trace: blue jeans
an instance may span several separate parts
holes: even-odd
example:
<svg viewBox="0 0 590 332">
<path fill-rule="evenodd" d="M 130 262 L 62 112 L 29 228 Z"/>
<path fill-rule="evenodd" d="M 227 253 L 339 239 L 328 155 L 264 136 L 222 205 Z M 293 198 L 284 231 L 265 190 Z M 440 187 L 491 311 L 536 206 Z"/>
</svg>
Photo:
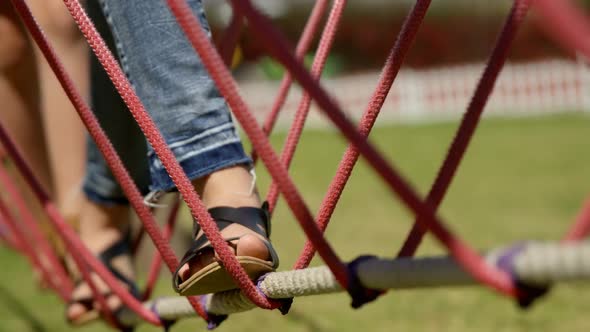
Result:
<svg viewBox="0 0 590 332">
<path fill-rule="evenodd" d="M 236 165 L 251 164 L 251 160 L 245 153 L 231 118 L 229 109 L 203 65 L 163 0 L 88 0 L 89 13 L 99 29 L 109 30 L 113 38 L 107 41 L 114 45 L 121 65 L 130 82 L 182 167 L 192 181 L 221 169 Z M 175 187 L 159 159 L 139 131 L 118 97 L 114 96 L 112 88 L 95 59 L 92 65 L 92 100 L 93 108 L 135 181 L 143 192 L 152 191 L 171 191 Z M 84 184 L 84 191 L 89 198 L 100 203 L 126 203 L 125 198 L 94 143 L 90 142 L 88 147 L 87 172 Z M 209 29 L 200 0 L 188 0 L 189 5 L 205 29 Z M 107 31 L 102 35 L 108 37 Z"/>
</svg>

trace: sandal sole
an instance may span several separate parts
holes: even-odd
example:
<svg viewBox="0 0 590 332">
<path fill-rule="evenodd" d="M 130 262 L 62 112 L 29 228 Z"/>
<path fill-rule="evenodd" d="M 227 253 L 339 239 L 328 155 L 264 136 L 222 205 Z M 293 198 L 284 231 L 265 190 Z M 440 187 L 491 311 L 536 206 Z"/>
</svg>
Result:
<svg viewBox="0 0 590 332">
<path fill-rule="evenodd" d="M 218 262 L 213 262 L 206 266 L 179 285 L 178 289 L 180 295 L 185 296 L 203 295 L 205 294 L 216 293 L 239 288 L 231 276 L 223 266 Z M 251 280 L 255 280 L 264 274 L 275 270 L 270 262 L 253 257 L 243 256 L 235 256 L 248 275 Z"/>
</svg>

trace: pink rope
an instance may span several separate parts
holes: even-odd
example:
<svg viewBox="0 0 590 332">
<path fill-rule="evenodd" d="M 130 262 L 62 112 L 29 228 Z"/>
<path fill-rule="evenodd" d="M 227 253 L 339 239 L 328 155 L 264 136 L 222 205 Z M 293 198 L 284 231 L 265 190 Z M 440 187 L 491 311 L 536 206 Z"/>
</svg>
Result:
<svg viewBox="0 0 590 332">
<path fill-rule="evenodd" d="M 302 61 L 305 55 L 308 51 L 320 25 L 321 20 L 325 13 L 328 5 L 328 0 L 317 0 L 313 8 L 296 47 L 295 54 L 296 58 Z M 286 72 L 280 84 L 278 92 L 272 107 L 263 124 L 263 131 L 268 135 L 272 132 L 280 111 L 284 104 L 287 98 L 289 90 L 292 84 L 292 78 L 290 73 Z M 255 164 L 258 157 L 256 151 L 252 150 L 252 158 Z"/>
<path fill-rule="evenodd" d="M 13 234 L 9 231 L 9 227 L 10 227 L 4 219 L 4 217 L 0 217 L 0 241 L 2 241 L 5 246 L 11 249 L 19 252 L 23 252 L 24 248 L 19 239 Z"/>
<path fill-rule="evenodd" d="M 12 235 L 16 240 L 15 242 L 21 244 L 20 248 L 22 253 L 28 258 L 35 270 L 39 271 L 43 280 L 49 284 L 51 288 L 55 289 L 61 297 L 65 300 L 69 299 L 69 294 L 61 290 L 56 283 L 56 281 L 52 278 L 48 268 L 41 262 L 40 257 L 34 250 L 35 246 L 31 244 L 33 243 L 20 228 L 17 224 L 13 216 L 3 200 L 0 199 L 0 217 Z"/>
<path fill-rule="evenodd" d="M 579 212 L 575 222 L 565 236 L 562 242 L 578 241 L 582 239 L 587 236 L 590 231 L 590 197 L 588 197 Z"/>
<path fill-rule="evenodd" d="M 347 0 L 335 0 L 320 40 L 316 55 L 312 64 L 311 73 L 312 77 L 319 81 L 335 38 L 336 33 L 344 10 L 347 3 Z M 281 154 L 281 161 L 286 168 L 289 169 L 307 118 L 311 104 L 311 97 L 306 91 L 302 97 L 297 110 Z M 274 209 L 279 196 L 279 192 L 277 184 L 273 181 L 267 195 L 267 199 L 271 213 Z"/>
<path fill-rule="evenodd" d="M 472 98 L 447 154 L 427 197 L 427 202 L 436 210 L 440 205 L 463 158 L 476 129 L 488 99 L 493 89 L 498 76 L 503 67 L 516 34 L 527 13 L 530 6 L 530 0 L 515 0 L 513 6 L 501 32 Z M 419 245 L 426 231 L 424 227 L 424 220 L 418 220 L 423 217 L 419 214 L 397 257 L 413 256 Z"/>
<path fill-rule="evenodd" d="M 234 53 L 240 37 L 241 33 L 243 29 L 244 22 L 243 17 L 239 14 L 234 12 L 231 20 L 229 26 L 225 30 L 222 38 L 218 48 L 221 55 L 227 67 L 231 68 Z"/>
<path fill-rule="evenodd" d="M 143 203 L 143 198 L 129 176 L 91 111 L 78 92 L 39 27 L 26 4 L 23 0 L 11 0 L 14 6 L 48 61 L 69 98 L 75 106 L 92 137 L 96 140 L 98 146 L 117 179 L 121 184 L 128 198 L 142 220 L 146 229 L 167 260 L 171 256 L 171 269 L 175 268 L 177 261 L 171 249 L 167 245 L 159 233 L 149 210 Z M 104 301 L 104 297 L 98 292 L 90 277 L 88 266 L 105 282 L 115 295 L 119 297 L 124 304 L 145 320 L 155 325 L 162 323 L 155 314 L 148 310 L 128 292 L 104 266 L 92 255 L 78 238 L 75 232 L 63 219 L 47 195 L 39 185 L 31 171 L 14 147 L 4 128 L 0 127 L 0 140 L 4 142 L 5 146 L 25 178 L 45 208 L 57 232 L 62 236 L 81 272 L 84 278 L 101 304 L 105 312 L 109 316 L 108 307 Z M 197 303 L 197 308 L 201 308 Z"/>
<path fill-rule="evenodd" d="M 44 235 L 31 212 L 27 206 L 21 194 L 5 169 L 0 166 L 0 183 L 7 194 L 11 196 L 13 205 L 17 210 L 20 216 L 20 220 L 31 236 L 32 242 L 29 242 L 29 246 L 34 247 L 36 252 L 40 257 L 44 257 L 50 269 L 47 270 L 52 283 L 62 298 L 67 299 L 73 288 L 73 284 L 67 274 L 63 266 L 53 248 Z M 23 246 L 27 246 L 27 242 L 23 242 Z"/>
<path fill-rule="evenodd" d="M 405 57 L 413 42 L 432 0 L 418 0 L 405 20 L 395 44 L 389 54 L 382 71 L 376 88 L 362 116 L 358 132 L 364 137 L 368 136 L 373 126 L 398 73 Z M 317 222 L 321 230 L 325 230 L 340 198 L 359 156 L 358 150 L 350 143 L 339 165 L 338 170 L 332 181 L 320 207 L 317 218 Z M 311 242 L 307 241 L 294 267 L 296 270 L 307 267 L 315 254 L 315 250 Z"/>
<path fill-rule="evenodd" d="M 77 239 L 75 234 L 70 225 L 66 223 L 59 213 L 56 207 L 50 200 L 48 196 L 18 151 L 15 144 L 8 135 L 4 127 L 0 123 L 0 140 L 27 182 L 32 189 L 37 198 L 43 206 L 48 216 L 50 221 L 56 230 L 58 235 L 64 240 L 64 244 L 68 249 L 75 248 L 75 250 L 70 250 L 71 255 L 93 293 L 103 308 L 107 308 L 104 298 L 98 291 L 96 287 L 92 281 L 86 267 L 84 260 L 86 258 L 81 250 L 87 250 L 79 241 L 79 246 L 74 243 Z M 24 249 L 28 250 L 33 247 L 24 245 Z M 107 319 L 111 313 L 107 312 Z M 19 8 L 15 5 L 17 12 Z M 32 265 L 37 266 L 37 264 Z"/>
<path fill-rule="evenodd" d="M 258 125 L 256 119 L 249 110 L 244 101 L 238 93 L 236 83 L 217 52 L 184 1 L 168 0 L 167 2 L 171 10 L 210 74 L 220 91 L 224 95 L 236 118 L 242 126 L 273 178 L 278 184 L 289 206 L 306 234 L 311 240 L 326 263 L 330 268 L 336 279 L 345 289 L 348 284 L 348 276 L 344 265 L 323 237 L 313 220 L 311 213 L 290 178 L 287 171 L 280 162 L 265 134 Z M 240 285 L 245 294 L 251 296 L 250 291 L 261 297 L 254 288 L 250 280 L 246 280 L 249 288 Z M 234 3 L 235 9 L 239 4 Z M 261 301 L 268 301 L 264 297 Z"/>
<path fill-rule="evenodd" d="M 572 1 L 563 0 L 559 1 L 553 0 L 537 0 L 535 3 L 536 9 L 543 18 L 541 27 L 552 37 L 554 41 L 562 45 L 565 49 L 580 52 L 588 59 L 590 59 L 590 40 L 588 37 L 590 34 L 590 22 L 582 13 L 583 11 L 572 4 Z"/>
<path fill-rule="evenodd" d="M 110 78 L 157 155 L 185 200 L 194 217 L 218 254 L 225 268 L 252 302 L 263 308 L 274 308 L 281 306 L 279 302 L 268 300 L 258 292 L 246 273 L 239 263 L 221 235 L 219 230 L 195 191 L 190 181 L 180 166 L 154 123 L 145 110 L 141 102 L 133 90 L 114 57 L 79 4 L 77 0 L 64 0 L 66 6 L 79 26 L 86 39 Z M 143 204 L 137 188 L 132 183 L 121 164 L 111 169 L 124 190 L 130 201 L 144 222 L 144 226 L 171 271 L 175 270 L 178 262 L 172 250 L 162 236 L 155 222 L 147 209 Z M 206 317 L 205 313 L 195 299 L 188 298 L 202 317 Z M 111 168 L 115 160 L 113 156 L 104 155 Z M 104 142 L 102 136 L 97 142 L 100 148 L 109 141 Z M 199 22 L 195 22 L 200 31 Z M 203 34 L 206 40 L 210 42 L 207 36 Z M 101 151 L 105 153 L 104 147 Z"/>
<path fill-rule="evenodd" d="M 145 301 L 150 298 L 158 278 L 161 269 L 162 261 L 161 256 L 158 251 L 155 251 L 154 256 L 150 265 L 146 286 L 142 295 L 142 300 Z M 163 232 L 163 236 L 168 242 L 171 239 L 177 219 L 177 217 L 180 205 L 180 198 L 176 195 L 167 219 L 167 223 Z"/>
<path fill-rule="evenodd" d="M 477 280 L 492 287 L 502 293 L 514 296 L 518 295 L 518 290 L 507 273 L 485 263 L 475 250 L 449 232 L 435 215 L 431 207 L 420 200 L 414 190 L 399 175 L 355 129 L 353 125 L 348 121 L 339 108 L 289 51 L 285 38 L 280 35 L 268 19 L 255 10 L 249 1 L 237 1 L 233 0 L 234 7 L 239 9 L 249 21 L 249 26 L 260 34 L 264 33 L 266 37 L 262 40 L 265 46 L 274 57 L 284 64 L 301 85 L 305 87 L 324 112 L 348 139 L 353 142 L 359 151 L 407 206 L 417 215 L 423 215 L 426 222 L 424 227 L 429 227 L 431 231 L 443 245 L 447 247 L 455 259 Z"/>
</svg>

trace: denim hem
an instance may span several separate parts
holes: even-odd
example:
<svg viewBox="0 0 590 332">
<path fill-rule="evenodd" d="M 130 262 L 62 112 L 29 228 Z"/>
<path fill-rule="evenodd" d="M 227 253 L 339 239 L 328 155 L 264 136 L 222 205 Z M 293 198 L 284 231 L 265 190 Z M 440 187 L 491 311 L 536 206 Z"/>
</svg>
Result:
<svg viewBox="0 0 590 332">
<path fill-rule="evenodd" d="M 186 159 L 180 162 L 181 167 L 185 170 L 186 174 L 191 181 L 205 176 L 222 169 L 237 165 L 252 165 L 252 159 L 246 155 L 240 142 L 232 142 L 215 149 L 205 151 L 195 156 Z M 150 157 L 151 179 L 150 191 L 172 191 L 176 190 L 176 186 L 168 174 L 165 169 L 157 168 L 153 167 L 155 161 L 160 162 L 155 155 Z"/>
<path fill-rule="evenodd" d="M 115 197 L 107 197 L 100 194 L 90 188 L 86 185 L 83 186 L 83 191 L 87 198 L 91 201 L 100 205 L 105 206 L 125 205 L 129 205 L 129 201 L 125 196 Z"/>
</svg>

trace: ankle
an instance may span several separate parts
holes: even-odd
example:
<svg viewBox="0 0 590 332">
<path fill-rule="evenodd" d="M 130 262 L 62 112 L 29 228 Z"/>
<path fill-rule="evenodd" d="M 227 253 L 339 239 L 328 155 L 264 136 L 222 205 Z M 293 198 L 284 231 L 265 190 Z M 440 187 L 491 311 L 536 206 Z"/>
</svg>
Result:
<svg viewBox="0 0 590 332">
<path fill-rule="evenodd" d="M 248 169 L 244 165 L 239 165 L 217 171 L 203 178 L 198 179 L 193 182 L 195 188 L 201 197 L 206 207 L 209 208 L 220 206 L 239 207 L 247 206 L 256 207 L 260 207 L 261 203 L 255 184 L 255 179 Z"/>
<path fill-rule="evenodd" d="M 124 205 L 106 206 L 95 203 L 85 199 L 81 210 L 79 222 L 79 234 L 81 239 L 89 248 L 92 252 L 99 252 L 120 239 L 129 231 L 129 207 Z"/>
</svg>

